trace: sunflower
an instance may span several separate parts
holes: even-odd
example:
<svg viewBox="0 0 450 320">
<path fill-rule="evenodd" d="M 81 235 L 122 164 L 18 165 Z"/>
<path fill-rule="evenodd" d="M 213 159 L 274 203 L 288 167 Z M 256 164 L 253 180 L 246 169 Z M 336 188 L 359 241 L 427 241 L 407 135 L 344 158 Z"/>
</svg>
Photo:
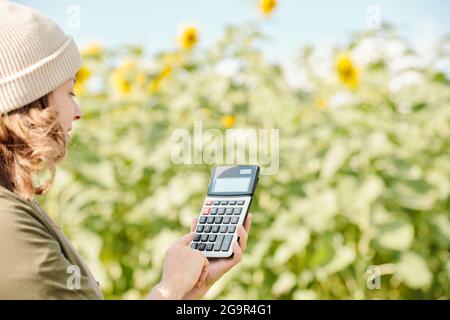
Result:
<svg viewBox="0 0 450 320">
<path fill-rule="evenodd" d="M 112 86 L 119 95 L 122 96 L 128 95 L 131 92 L 132 88 L 131 82 L 129 81 L 124 73 L 119 70 L 114 70 L 111 74 L 111 78 L 110 78 Z"/>
<path fill-rule="evenodd" d="M 75 79 L 75 83 L 74 90 L 76 95 L 82 96 L 86 94 L 86 92 L 85 85 L 87 81 L 91 76 L 91 72 L 86 66 L 82 66 L 76 74 Z"/>
<path fill-rule="evenodd" d="M 226 115 L 222 117 L 221 120 L 223 127 L 228 129 L 229 128 L 233 127 L 236 121 L 236 117 L 233 115 Z"/>
<path fill-rule="evenodd" d="M 356 89 L 359 83 L 359 71 L 351 59 L 348 55 L 339 55 L 336 61 L 336 69 L 339 79 L 343 84 L 352 89 Z"/>
<path fill-rule="evenodd" d="M 149 89 L 151 94 L 153 94 L 157 92 L 160 87 L 162 82 L 168 77 L 169 77 L 172 71 L 172 68 L 169 66 L 165 66 L 160 73 L 157 74 L 154 79 L 150 82 Z"/>
<path fill-rule="evenodd" d="M 274 9 L 276 8 L 277 4 L 277 0 L 260 0 L 259 4 L 259 8 L 262 13 L 266 16 L 267 16 L 271 15 Z"/>
<path fill-rule="evenodd" d="M 103 51 L 103 49 L 100 43 L 96 42 L 94 43 L 92 43 L 86 46 L 81 49 L 81 55 L 84 57 L 99 57 L 102 55 Z"/>
<path fill-rule="evenodd" d="M 177 38 L 179 46 L 184 49 L 188 49 L 187 50 L 191 49 L 195 46 L 196 46 L 199 40 L 199 34 L 198 30 L 196 26 L 191 25 L 183 28 L 181 30 Z"/>
<path fill-rule="evenodd" d="M 110 77 L 110 82 L 112 87 L 119 96 L 127 96 L 132 92 L 133 88 L 133 80 L 139 83 L 140 79 L 138 74 L 136 74 L 137 70 L 137 65 L 136 61 L 130 58 L 126 58 L 121 64 L 121 65 L 116 68 L 111 72 Z"/>
</svg>

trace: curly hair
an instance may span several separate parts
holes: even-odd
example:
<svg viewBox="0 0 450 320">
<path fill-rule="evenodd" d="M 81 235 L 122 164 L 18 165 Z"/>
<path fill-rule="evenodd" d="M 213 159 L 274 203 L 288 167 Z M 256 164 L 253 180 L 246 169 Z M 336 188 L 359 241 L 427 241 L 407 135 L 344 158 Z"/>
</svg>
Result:
<svg viewBox="0 0 450 320">
<path fill-rule="evenodd" d="M 46 95 L 37 100 L 27 105 L 0 116 L 0 182 L 4 187 L 28 200 L 32 200 L 34 196 L 46 193 L 53 182 L 56 170 L 56 163 L 63 159 L 66 154 L 67 138 L 63 129 L 58 120 L 58 111 L 48 105 Z M 48 169 L 51 174 L 49 179 L 41 185 L 35 185 L 34 176 Z"/>
</svg>

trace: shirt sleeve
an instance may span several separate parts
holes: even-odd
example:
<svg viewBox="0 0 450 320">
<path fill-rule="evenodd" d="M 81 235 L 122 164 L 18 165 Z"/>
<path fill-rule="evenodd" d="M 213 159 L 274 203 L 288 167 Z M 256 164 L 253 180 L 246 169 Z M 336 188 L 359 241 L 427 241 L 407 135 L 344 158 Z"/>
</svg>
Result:
<svg viewBox="0 0 450 320">
<path fill-rule="evenodd" d="M 32 208 L 24 204 L 16 202 L 8 203 L 3 198 L 0 202 L 0 299 L 99 299 L 94 290 L 90 287 L 87 275 L 82 274 L 82 266 L 73 265 L 63 254 L 60 244 L 42 222 L 36 218 Z"/>
</svg>

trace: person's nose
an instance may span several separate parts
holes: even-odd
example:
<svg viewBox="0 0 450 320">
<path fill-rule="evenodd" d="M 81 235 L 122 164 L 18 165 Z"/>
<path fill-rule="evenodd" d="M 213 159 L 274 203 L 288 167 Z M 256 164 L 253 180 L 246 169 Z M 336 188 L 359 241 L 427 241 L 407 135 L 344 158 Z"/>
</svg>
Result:
<svg viewBox="0 0 450 320">
<path fill-rule="evenodd" d="M 78 104 L 76 104 L 75 107 L 74 119 L 73 120 L 75 121 L 81 119 L 82 115 L 82 113 Z"/>
</svg>

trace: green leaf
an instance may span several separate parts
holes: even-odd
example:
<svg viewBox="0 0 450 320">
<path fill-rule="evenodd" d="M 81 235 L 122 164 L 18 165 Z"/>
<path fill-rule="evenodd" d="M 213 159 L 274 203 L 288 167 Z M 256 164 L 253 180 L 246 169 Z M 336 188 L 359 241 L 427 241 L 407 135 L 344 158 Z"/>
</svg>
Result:
<svg viewBox="0 0 450 320">
<path fill-rule="evenodd" d="M 326 180 L 332 178 L 341 167 L 348 156 L 348 151 L 345 145 L 340 143 L 337 143 L 330 148 L 327 152 L 323 161 L 321 172 L 320 174 L 321 178 Z"/>
<path fill-rule="evenodd" d="M 397 264 L 397 268 L 396 273 L 402 280 L 407 286 L 413 289 L 427 289 L 431 284 L 433 276 L 428 267 L 425 260 L 419 255 L 413 252 L 407 252 L 402 255 L 400 260 Z"/>
<path fill-rule="evenodd" d="M 381 246 L 388 249 L 402 251 L 406 250 L 410 247 L 412 242 L 414 238 L 414 229 L 412 225 L 408 223 L 402 222 L 398 222 L 380 227 L 376 238 L 377 243 Z"/>
</svg>

